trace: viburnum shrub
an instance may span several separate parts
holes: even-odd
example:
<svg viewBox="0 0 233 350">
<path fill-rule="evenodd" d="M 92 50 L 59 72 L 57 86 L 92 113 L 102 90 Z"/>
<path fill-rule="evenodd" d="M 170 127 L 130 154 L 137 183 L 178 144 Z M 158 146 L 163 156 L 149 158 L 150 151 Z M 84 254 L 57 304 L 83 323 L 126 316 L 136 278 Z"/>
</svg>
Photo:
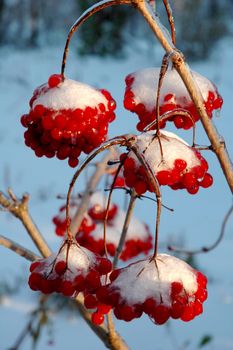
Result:
<svg viewBox="0 0 233 350">
<path fill-rule="evenodd" d="M 22 247 L 7 241 L 6 245 L 32 261 L 28 283 L 31 289 L 46 294 L 59 293 L 75 302 L 85 320 L 108 347 L 114 350 L 126 350 L 127 346 L 114 330 L 112 316 L 128 322 L 145 314 L 157 325 L 162 325 L 172 318 L 188 322 L 203 313 L 203 302 L 207 299 L 207 277 L 179 258 L 158 251 L 161 212 L 163 207 L 161 196 L 163 186 L 169 186 L 171 195 L 176 195 L 176 190 L 185 190 L 198 198 L 199 189 L 206 189 L 212 185 L 213 178 L 209 171 L 208 163 L 202 153 L 204 149 L 214 151 L 221 165 L 230 188 L 233 192 L 233 175 L 232 164 L 212 122 L 214 111 L 221 108 L 223 101 L 215 85 L 206 78 L 188 68 L 181 53 L 176 49 L 174 22 L 168 1 L 164 1 L 171 29 L 171 39 L 153 12 L 153 1 L 139 0 L 106 0 L 95 4 L 76 21 L 70 30 L 65 46 L 60 74 L 52 74 L 46 83 L 36 88 L 29 103 L 29 112 L 21 117 L 21 124 L 27 129 L 24 134 L 25 144 L 32 149 L 37 157 L 56 157 L 60 160 L 68 159 L 69 166 L 76 167 L 83 152 L 88 155 L 78 167 L 70 183 L 65 204 L 60 207 L 59 212 L 53 219 L 56 234 L 64 239 L 57 253 L 51 251 L 29 215 L 27 205 L 28 197 L 24 196 L 19 202 L 10 190 L 9 198 L 0 193 L 0 204 L 21 220 L 43 257 L 38 257 Z M 94 88 L 85 83 L 69 79 L 64 75 L 70 41 L 76 30 L 93 14 L 107 7 L 118 4 L 134 5 L 147 21 L 166 51 L 160 68 L 152 67 L 128 74 L 126 78 L 126 90 L 123 102 L 125 109 L 138 114 L 139 122 L 136 127 L 140 132 L 127 133 L 109 138 L 108 125 L 115 120 L 116 101 L 107 90 Z M 148 198 L 156 203 L 156 215 L 154 245 L 148 226 L 132 215 L 137 198 L 145 202 Z M 86 176 L 86 189 L 75 196 L 71 194 L 81 174 L 94 160 L 95 169 L 90 176 Z M 212 146 L 200 147 L 196 144 L 197 133 L 194 126 L 200 119 Z M 173 122 L 176 129 L 193 130 L 193 141 L 190 145 L 175 133 L 164 129 Z M 112 202 L 113 193 L 117 190 L 125 193 L 127 210 Z M 101 152 L 105 152 L 103 160 L 95 162 Z M 103 184 L 108 195 L 101 193 L 99 186 Z M 215 245 L 200 251 L 207 251 L 215 247 L 220 240 Z M 127 266 L 122 263 L 131 259 Z M 118 269 L 119 258 L 122 264 Z M 150 193 L 156 197 L 151 199 Z"/>
</svg>

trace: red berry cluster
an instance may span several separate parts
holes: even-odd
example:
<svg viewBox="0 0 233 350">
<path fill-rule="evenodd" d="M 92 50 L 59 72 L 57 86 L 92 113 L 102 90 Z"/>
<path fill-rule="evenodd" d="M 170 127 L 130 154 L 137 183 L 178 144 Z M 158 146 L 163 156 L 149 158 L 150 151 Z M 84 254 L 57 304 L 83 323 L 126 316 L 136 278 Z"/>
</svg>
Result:
<svg viewBox="0 0 233 350">
<path fill-rule="evenodd" d="M 200 272 L 193 270 L 195 288 L 189 290 L 180 279 L 176 281 L 162 280 L 164 276 L 159 280 L 149 281 L 150 275 L 144 269 L 138 270 L 136 275 L 132 276 L 132 271 L 127 271 L 132 264 L 127 267 L 113 271 L 110 275 L 110 284 L 100 287 L 96 292 L 97 299 L 101 302 L 111 306 L 117 318 L 128 322 L 141 316 L 143 312 L 149 316 L 156 324 L 161 325 L 165 323 L 170 317 L 174 319 L 180 319 L 187 322 L 191 320 L 202 313 L 203 309 L 202 304 L 207 298 L 207 292 L 206 288 L 207 282 L 207 278 Z M 144 297 L 145 286 L 140 280 L 140 274 L 147 274 L 147 284 L 155 283 L 150 296 L 146 290 Z M 128 287 L 124 286 L 125 282 L 129 287 L 135 290 L 130 290 Z M 156 268 L 154 263 L 153 269 Z M 133 264 L 136 265 L 142 262 Z"/>
<path fill-rule="evenodd" d="M 166 125 L 166 121 L 173 121 L 177 128 L 189 129 L 193 126 L 193 122 L 197 122 L 199 119 L 199 115 L 197 110 L 190 97 L 186 95 L 182 95 L 183 89 L 180 96 L 178 92 L 173 93 L 174 87 L 171 85 L 175 82 L 171 82 L 170 86 L 165 86 L 165 93 L 162 87 L 162 99 L 160 102 L 159 110 L 160 116 L 167 112 L 170 112 L 180 108 L 187 111 L 191 114 L 192 118 L 181 115 L 177 115 L 169 117 L 164 121 L 160 121 L 160 128 L 164 128 Z M 134 91 L 134 83 L 137 78 L 137 72 L 134 73 L 128 75 L 125 80 L 126 84 L 126 89 L 124 99 L 124 107 L 128 110 L 137 114 L 140 121 L 137 125 L 138 131 L 143 131 L 147 125 L 156 120 L 155 102 L 153 108 L 148 107 L 143 95 L 139 97 Z M 206 97 L 204 102 L 206 110 L 210 118 L 212 118 L 212 111 L 222 108 L 223 101 L 216 88 L 212 83 L 208 82 L 212 90 L 207 90 L 209 91 L 202 90 L 202 93 L 205 93 Z M 152 74 L 148 81 L 141 82 L 141 89 L 148 90 L 148 93 L 151 93 L 151 98 L 155 98 L 156 81 L 158 81 L 159 73 L 159 69 L 156 76 Z M 181 84 L 183 87 L 183 83 L 181 79 L 176 79 L 176 83 L 175 90 L 177 90 L 177 84 Z M 169 80 L 169 76 L 175 72 L 169 71 L 165 74 L 167 75 L 167 80 Z M 155 81 L 154 82 L 152 91 L 147 87 L 151 85 L 151 80 Z M 155 125 L 152 129 L 156 129 Z"/>
<path fill-rule="evenodd" d="M 73 87 L 76 82 L 66 79 L 63 82 L 60 75 L 55 74 L 48 79 L 48 83 L 43 85 L 35 90 L 32 98 L 30 101 L 30 112 L 21 117 L 21 123 L 27 129 L 24 134 L 25 140 L 25 144 L 32 149 L 38 157 L 44 156 L 51 158 L 55 156 L 61 160 L 68 158 L 68 162 L 71 167 L 76 167 L 78 164 L 78 158 L 81 152 L 88 154 L 106 140 L 108 129 L 108 124 L 116 118 L 114 112 L 116 104 L 109 92 L 105 90 L 97 90 L 86 85 L 78 83 L 79 84 L 76 88 L 74 97 Z M 83 87 L 88 89 L 97 94 L 96 100 L 101 99 L 93 107 L 92 97 L 85 96 L 85 101 L 80 100 L 79 92 Z M 67 107 L 67 103 L 65 108 L 56 108 L 57 99 L 62 106 L 61 100 L 66 98 L 68 94 L 68 98 L 75 98 L 77 102 L 76 106 Z M 44 105 L 40 103 L 40 99 L 47 102 Z M 64 96 L 60 92 L 64 90 Z"/>
<path fill-rule="evenodd" d="M 57 255 L 51 255 L 50 257 L 33 262 L 30 267 L 31 274 L 28 282 L 31 289 L 35 291 L 40 291 L 45 294 L 49 294 L 55 292 L 63 294 L 65 296 L 69 296 L 76 295 L 80 292 L 95 292 L 95 290 L 101 286 L 101 276 L 107 274 L 111 271 L 112 267 L 111 261 L 105 258 L 103 258 L 91 252 L 75 243 L 65 242 Z"/>
<path fill-rule="evenodd" d="M 79 244 L 93 252 L 103 256 L 105 253 L 105 246 L 103 238 L 103 223 L 106 213 L 106 209 L 103 207 L 104 199 L 97 193 L 92 196 L 90 201 L 91 203 L 88 211 L 85 215 L 76 235 L 76 239 Z M 147 254 L 152 247 L 152 237 L 147 226 L 140 223 L 140 225 L 143 225 L 142 229 L 147 232 L 141 238 L 137 236 L 127 237 L 122 251 L 120 257 L 121 261 L 126 261 L 142 253 Z M 111 204 L 108 214 L 107 227 L 107 233 L 106 244 L 107 250 L 110 256 L 115 256 L 117 245 L 119 240 L 123 222 L 119 217 L 122 213 L 115 204 Z M 58 236 L 62 236 L 66 233 L 67 226 L 65 214 L 65 206 L 62 206 L 59 210 L 59 214 L 53 218 L 53 222 L 56 226 L 55 231 Z M 71 203 L 70 217 L 72 218 L 79 205 L 79 201 Z M 99 198 L 99 204 L 97 204 L 96 198 Z M 132 228 L 133 224 L 129 228 L 129 232 Z M 114 239 L 110 236 L 117 236 Z M 136 225 L 138 225 L 137 221 Z"/>
<path fill-rule="evenodd" d="M 138 239 L 126 239 L 121 253 L 119 259 L 123 261 L 127 261 L 141 254 L 148 254 L 152 247 L 152 237 L 148 231 L 148 236 L 146 240 Z M 89 234 L 85 234 L 84 232 L 80 232 L 75 236 L 79 244 L 102 256 L 105 254 L 105 248 L 104 239 L 95 239 L 95 229 Z M 113 257 L 115 255 L 117 247 L 116 244 L 112 243 L 107 235 L 106 246 L 109 255 Z"/>
<path fill-rule="evenodd" d="M 98 221 L 102 221 L 105 219 L 106 213 L 106 209 L 104 208 L 99 204 L 94 204 L 96 205 L 91 206 L 89 210 L 88 211 L 89 216 L 94 220 Z M 115 219 L 113 218 L 117 215 L 118 209 L 117 205 L 113 204 L 109 209 L 107 219 L 110 220 Z"/>
<path fill-rule="evenodd" d="M 173 190 L 186 189 L 189 194 L 196 194 L 200 187 L 207 188 L 211 186 L 213 182 L 212 176 L 208 173 L 208 163 L 196 149 L 189 146 L 174 139 L 176 143 L 176 147 L 182 146 L 184 150 L 189 150 L 189 153 L 181 153 L 182 158 L 176 158 L 176 153 L 173 152 L 174 144 L 165 141 L 161 139 L 162 149 L 166 146 L 168 147 L 164 153 L 162 158 L 161 153 L 156 155 L 156 148 L 152 158 L 147 157 L 147 152 L 144 152 L 144 157 L 154 173 L 158 181 L 159 185 L 169 185 Z M 147 191 L 155 192 L 149 180 L 145 168 L 130 154 L 124 153 L 120 156 L 120 159 L 123 163 L 125 181 L 127 186 L 134 189 L 140 196 Z M 156 145 L 157 140 L 156 139 L 147 147 L 150 149 L 150 153 Z M 171 154 L 174 154 L 174 158 L 171 165 Z M 166 163 L 167 159 L 167 153 L 169 158 L 169 164 Z M 160 162 L 156 162 L 156 157 L 162 161 Z M 144 133 L 137 138 L 142 138 Z M 192 161 L 190 161 L 190 154 L 192 157 Z M 195 161 L 195 165 L 193 165 L 193 161 Z M 170 147 L 171 152 L 168 151 Z M 157 165 L 154 165 L 155 161 Z"/>
</svg>

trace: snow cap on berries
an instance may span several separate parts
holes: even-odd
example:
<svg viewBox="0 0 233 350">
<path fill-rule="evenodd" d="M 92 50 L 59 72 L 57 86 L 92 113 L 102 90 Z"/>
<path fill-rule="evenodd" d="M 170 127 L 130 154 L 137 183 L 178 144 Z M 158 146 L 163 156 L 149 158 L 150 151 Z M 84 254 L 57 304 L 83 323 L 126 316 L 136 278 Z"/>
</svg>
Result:
<svg viewBox="0 0 233 350">
<path fill-rule="evenodd" d="M 35 108 L 36 105 L 42 105 L 46 108 L 56 111 L 69 109 L 72 110 L 79 108 L 83 110 L 88 106 L 91 107 L 96 107 L 99 103 L 103 103 L 106 109 L 107 109 L 108 100 L 106 98 L 100 91 L 86 84 L 73 80 L 67 78 L 56 87 L 49 89 L 47 83 L 43 86 L 47 88 L 46 91 L 41 90 L 41 92 L 32 104 L 32 108 Z"/>
<path fill-rule="evenodd" d="M 157 90 L 160 73 L 160 68 L 148 68 L 129 74 L 126 78 L 126 89 L 124 101 L 125 108 L 138 114 L 140 121 L 137 126 L 138 130 L 142 131 L 148 124 L 155 120 L 156 116 L 156 110 L 155 112 Z M 160 110 L 160 116 L 167 112 L 180 108 L 186 110 L 191 114 L 193 121 L 190 118 L 177 115 L 166 120 L 173 120 L 177 128 L 181 128 L 188 129 L 193 126 L 193 122 L 199 121 L 199 115 L 180 76 L 175 69 L 172 68 L 167 71 L 164 77 L 160 94 L 159 106 Z M 207 113 L 211 118 L 213 110 L 221 108 L 223 101 L 214 84 L 212 83 L 206 78 L 196 72 L 191 71 L 193 78 L 201 92 L 203 97 Z M 160 127 L 164 127 L 166 123 L 161 123 Z"/>
<path fill-rule="evenodd" d="M 117 318 L 128 321 L 141 316 L 144 311 L 156 324 L 163 324 L 171 317 L 175 319 L 179 318 L 184 321 L 189 321 L 198 315 L 202 313 L 202 303 L 207 299 L 207 292 L 206 288 L 207 280 L 203 274 L 195 270 L 185 262 L 175 257 L 164 254 L 159 254 L 154 258 L 148 258 L 129 265 L 121 269 L 114 270 L 110 275 L 110 284 L 99 288 L 96 293 L 98 299 L 110 305 L 114 308 L 114 313 Z"/>
<path fill-rule="evenodd" d="M 147 254 L 152 247 L 152 237 L 150 232 L 147 226 L 135 217 L 132 217 L 129 225 L 123 248 L 120 257 L 121 260 L 125 261 L 130 259 L 142 253 Z M 106 230 L 106 245 L 108 252 L 111 256 L 114 256 L 121 236 L 123 225 L 125 218 L 126 213 L 118 208 L 117 213 L 113 219 L 108 220 Z M 76 237 L 79 243 L 89 249 L 102 255 L 104 254 L 103 227 L 103 223 L 96 223 L 95 228 L 91 232 L 87 233 L 80 231 Z"/>
<path fill-rule="evenodd" d="M 83 247 L 82 247 L 75 242 L 65 241 L 61 247 L 57 255 L 53 254 L 47 258 L 38 260 L 38 261 L 32 263 L 30 269 L 31 274 L 28 281 L 29 285 L 32 290 L 39 290 L 46 294 L 54 292 L 59 292 L 66 296 L 71 296 L 81 291 L 92 291 L 101 286 L 101 275 L 111 272 L 111 263 L 107 258 L 102 258 L 94 253 Z"/>
<path fill-rule="evenodd" d="M 44 156 L 51 158 L 55 156 L 61 160 L 68 158 L 68 162 L 71 167 L 77 167 L 81 152 L 88 154 L 94 149 L 104 142 L 107 138 L 108 126 L 115 118 L 114 112 L 116 104 L 109 92 L 105 90 L 99 90 L 85 84 L 68 79 L 62 79 L 62 76 L 55 74 L 48 79 L 48 83 L 42 85 L 35 90 L 33 96 L 30 101 L 30 112 L 21 117 L 21 123 L 27 129 L 24 134 L 25 140 L 25 144 L 34 150 L 36 156 L 40 157 Z"/>
<path fill-rule="evenodd" d="M 167 131 L 160 131 L 159 136 L 153 131 L 148 131 L 137 136 L 134 146 L 144 158 L 147 164 L 157 178 L 159 185 L 169 185 L 173 190 L 186 188 L 189 193 L 194 194 L 198 192 L 200 186 L 204 187 L 208 187 L 212 185 L 213 180 L 211 175 L 207 173 L 208 167 L 208 163 L 195 148 L 191 147 L 183 140 L 175 134 Z M 137 158 L 133 151 L 130 151 L 123 161 L 124 163 L 124 174 L 127 187 L 128 186 L 135 189 L 138 194 L 142 194 L 148 190 L 153 192 L 154 191 L 149 181 L 145 170 Z"/>
</svg>

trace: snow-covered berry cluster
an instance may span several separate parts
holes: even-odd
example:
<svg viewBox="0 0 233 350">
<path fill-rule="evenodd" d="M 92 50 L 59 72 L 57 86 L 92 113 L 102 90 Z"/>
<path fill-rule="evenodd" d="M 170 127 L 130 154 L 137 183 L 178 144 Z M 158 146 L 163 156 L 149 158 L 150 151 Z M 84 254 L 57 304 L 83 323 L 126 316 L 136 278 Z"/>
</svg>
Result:
<svg viewBox="0 0 233 350">
<path fill-rule="evenodd" d="M 80 292 L 95 292 L 95 290 L 101 286 L 101 276 L 107 274 L 111 271 L 112 267 L 111 261 L 105 258 L 103 258 L 81 246 L 74 242 L 65 241 L 61 247 L 57 255 L 52 255 L 47 258 L 36 261 L 31 264 L 30 269 L 31 274 L 28 282 L 31 289 L 35 291 L 40 291 L 45 294 L 49 294 L 55 292 L 63 294 L 65 296 L 71 296 L 76 295 Z"/>
<path fill-rule="evenodd" d="M 157 90 L 160 72 L 160 68 L 148 68 L 129 74 L 126 78 L 126 88 L 124 100 L 124 105 L 126 109 L 137 114 L 140 122 L 136 125 L 139 131 L 143 131 L 145 127 L 157 118 L 156 111 L 156 102 Z M 159 110 L 160 116 L 167 112 L 173 111 L 177 109 L 182 109 L 188 111 L 192 118 L 189 118 L 183 115 L 170 116 L 167 120 L 169 121 L 173 121 L 177 128 L 190 129 L 193 125 L 193 123 L 199 120 L 199 115 L 197 110 L 193 103 L 183 82 L 179 75 L 175 69 L 171 69 L 166 72 L 162 85 L 159 103 Z M 196 72 L 192 71 L 192 75 L 200 90 L 203 96 L 206 110 L 211 119 L 213 111 L 221 108 L 223 101 L 214 84 L 207 79 Z M 166 127 L 166 122 L 161 121 L 160 128 Z"/>
<path fill-rule="evenodd" d="M 181 189 L 185 189 L 191 194 L 197 193 L 200 187 L 206 188 L 212 185 L 213 179 L 211 175 L 207 173 L 208 167 L 208 163 L 196 149 L 190 146 L 182 139 L 173 133 L 166 131 L 161 131 L 158 137 L 154 131 L 151 131 L 140 134 L 136 139 L 135 146 L 140 154 L 144 157 L 145 161 L 157 178 L 159 185 L 169 185 L 173 190 Z M 127 154 L 121 154 L 121 160 L 124 165 L 124 174 L 126 185 L 131 188 L 134 188 L 138 194 L 142 194 L 148 190 L 152 192 L 154 191 L 148 179 L 146 171 L 132 151 Z"/>
<path fill-rule="evenodd" d="M 105 251 L 105 246 L 103 236 L 103 222 L 105 218 L 107 200 L 100 192 L 96 192 L 91 197 L 88 211 L 84 216 L 81 225 L 77 230 L 76 239 L 80 245 L 92 251 L 101 255 L 104 255 Z M 126 261 L 142 253 L 147 254 L 152 247 L 152 236 L 147 226 L 139 221 L 137 218 L 133 217 L 129 225 L 125 242 L 120 258 L 122 261 Z M 120 209 L 115 203 L 111 204 L 108 212 L 106 245 L 109 256 L 114 256 L 119 242 L 123 226 L 125 216 L 125 212 Z M 64 236 L 67 226 L 65 212 L 65 206 L 62 206 L 59 211 L 59 214 L 52 219 L 56 227 L 55 231 L 57 235 Z M 81 200 L 76 201 L 73 201 L 70 212 L 70 218 L 73 218 Z"/>
<path fill-rule="evenodd" d="M 50 77 L 47 83 L 42 85 L 35 90 L 30 101 L 30 110 L 28 114 L 24 114 L 21 118 L 22 125 L 27 129 L 24 134 L 25 140 L 25 144 L 35 151 L 36 156 L 40 157 L 44 156 L 51 158 L 55 156 L 61 160 L 68 159 L 69 166 L 74 167 L 78 165 L 78 158 L 82 152 L 88 154 L 106 140 L 108 130 L 108 126 L 115 118 L 114 112 L 116 104 L 109 92 L 105 90 L 98 90 L 88 85 L 72 80 L 65 78 L 63 81 L 60 75 L 55 74 Z"/>
<path fill-rule="evenodd" d="M 127 233 L 123 248 L 119 258 L 123 261 L 126 261 L 132 258 L 137 256 L 142 253 L 147 254 L 152 247 L 152 237 L 149 230 L 147 226 L 139 221 L 136 217 L 133 217 L 130 222 Z M 105 246 L 103 236 L 103 223 L 100 221 L 96 223 L 95 228 L 88 234 L 84 231 L 79 230 L 78 234 L 76 236 L 77 241 L 83 246 L 103 256 L 105 252 Z M 114 218 L 108 220 L 106 230 L 107 228 L 106 247 L 109 255 L 114 256 L 120 239 L 124 221 L 125 217 L 125 212 L 118 208 L 118 211 Z"/>
<path fill-rule="evenodd" d="M 110 275 L 110 283 L 97 289 L 96 294 L 98 300 L 112 307 L 115 315 L 119 320 L 130 321 L 141 316 L 144 311 L 156 324 L 160 325 L 165 323 L 170 317 L 174 319 L 180 319 L 183 321 L 189 321 L 203 312 L 202 304 L 207 299 L 207 292 L 206 288 L 207 282 L 207 278 L 200 272 L 195 270 L 183 261 L 175 257 L 164 254 L 158 254 L 156 258 L 149 258 L 135 262 L 121 269 L 114 270 Z"/>
</svg>

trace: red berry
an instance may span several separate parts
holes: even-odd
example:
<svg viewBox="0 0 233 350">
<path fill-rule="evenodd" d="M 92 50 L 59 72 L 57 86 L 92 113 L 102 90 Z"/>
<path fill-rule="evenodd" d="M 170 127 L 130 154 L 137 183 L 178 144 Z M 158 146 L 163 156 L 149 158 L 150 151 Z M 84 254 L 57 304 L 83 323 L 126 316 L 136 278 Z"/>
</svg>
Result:
<svg viewBox="0 0 233 350">
<path fill-rule="evenodd" d="M 160 185 L 166 185 L 170 183 L 171 179 L 171 172 L 166 170 L 161 170 L 163 171 L 159 171 L 156 176 L 158 181 Z"/>
<path fill-rule="evenodd" d="M 101 325 L 104 321 L 104 315 L 99 312 L 94 312 L 92 315 L 91 319 L 93 324 L 97 325 Z"/>
<path fill-rule="evenodd" d="M 180 302 L 175 300 L 172 304 L 172 306 L 170 312 L 171 316 L 173 319 L 177 319 L 181 317 L 184 311 L 184 304 L 183 304 Z"/>
<path fill-rule="evenodd" d="M 135 185 L 134 183 L 134 188 L 138 195 L 141 195 L 145 193 L 147 189 L 147 185 L 146 182 L 142 181 L 136 181 Z"/>
<path fill-rule="evenodd" d="M 50 76 L 48 80 L 48 84 L 50 88 L 53 88 L 57 86 L 61 83 L 62 79 L 62 76 L 59 74 L 54 74 Z"/>
<path fill-rule="evenodd" d="M 207 188 L 211 186 L 213 183 L 213 177 L 208 173 L 207 172 L 204 176 L 203 180 L 199 182 L 199 185 L 203 187 L 203 188 Z"/>
<path fill-rule="evenodd" d="M 102 304 L 98 304 L 97 310 L 102 314 L 108 314 L 109 312 L 112 308 L 110 305 Z"/>
<path fill-rule="evenodd" d="M 181 159 L 176 159 L 174 162 L 174 164 L 175 168 L 181 172 L 182 171 L 187 167 L 187 162 L 185 160 Z"/>
<path fill-rule="evenodd" d="M 113 270 L 110 275 L 109 278 L 112 283 L 119 275 L 120 273 L 120 270 L 118 269 L 114 270 Z"/>
<path fill-rule="evenodd" d="M 87 275 L 86 278 L 87 288 L 88 288 L 92 290 L 94 290 L 100 287 L 101 283 L 100 280 L 100 274 L 96 271 L 92 270 L 94 271 L 90 271 Z"/>
<path fill-rule="evenodd" d="M 153 315 L 155 312 L 156 305 L 156 301 L 152 298 L 148 298 L 148 300 L 147 298 L 143 304 L 143 311 L 149 315 Z"/>
<path fill-rule="evenodd" d="M 62 275 L 66 272 L 67 266 L 66 262 L 61 260 L 62 261 L 58 261 L 55 265 L 55 270 L 58 275 Z"/>
<path fill-rule="evenodd" d="M 101 258 L 99 261 L 98 266 L 98 270 L 101 275 L 104 275 L 109 273 L 112 269 L 112 264 L 110 260 L 106 258 Z"/>
<path fill-rule="evenodd" d="M 83 291 L 85 288 L 85 280 L 84 276 L 80 274 L 81 275 L 76 276 L 74 280 L 74 285 L 76 290 L 81 291 Z"/>
<path fill-rule="evenodd" d="M 155 312 L 153 316 L 154 320 L 156 324 L 161 325 L 165 323 L 169 318 L 170 316 L 170 312 L 168 308 L 166 306 L 162 305 L 158 305 L 155 310 Z"/>
<path fill-rule="evenodd" d="M 36 268 L 38 266 L 42 264 L 38 261 L 33 262 L 30 266 L 30 272 L 33 272 Z"/>
<path fill-rule="evenodd" d="M 91 294 L 87 294 L 84 299 L 84 304 L 86 308 L 91 309 L 95 308 L 97 305 L 97 300 L 95 296 Z"/>
<path fill-rule="evenodd" d="M 194 306 L 190 304 L 191 305 L 187 305 L 184 307 L 184 311 L 181 317 L 181 321 L 182 320 L 186 322 L 190 321 L 191 320 L 195 317 Z"/>
<path fill-rule="evenodd" d="M 171 287 L 171 296 L 174 297 L 176 295 L 181 293 L 183 289 L 183 287 L 182 283 L 178 282 L 172 282 Z"/>
<path fill-rule="evenodd" d="M 196 186 L 197 184 L 197 178 L 195 174 L 190 173 L 186 173 L 185 175 L 184 173 L 183 179 L 183 183 L 186 188 L 192 188 Z"/>
</svg>

